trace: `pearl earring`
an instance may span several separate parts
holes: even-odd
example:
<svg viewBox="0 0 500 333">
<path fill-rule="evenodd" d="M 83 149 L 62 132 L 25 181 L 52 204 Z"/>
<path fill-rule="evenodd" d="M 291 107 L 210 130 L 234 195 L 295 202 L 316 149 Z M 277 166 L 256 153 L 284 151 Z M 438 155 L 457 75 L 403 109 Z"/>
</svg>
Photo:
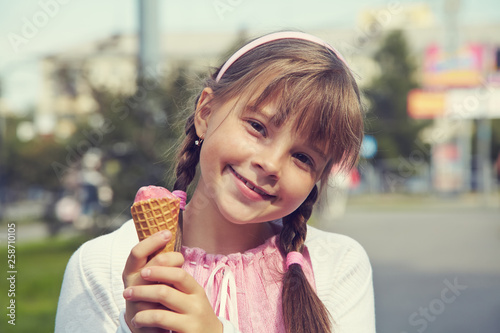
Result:
<svg viewBox="0 0 500 333">
<path fill-rule="evenodd" d="M 196 142 L 194 142 L 196 146 L 201 146 L 204 140 L 205 139 L 201 138 L 197 140 L 194 141 Z"/>
</svg>

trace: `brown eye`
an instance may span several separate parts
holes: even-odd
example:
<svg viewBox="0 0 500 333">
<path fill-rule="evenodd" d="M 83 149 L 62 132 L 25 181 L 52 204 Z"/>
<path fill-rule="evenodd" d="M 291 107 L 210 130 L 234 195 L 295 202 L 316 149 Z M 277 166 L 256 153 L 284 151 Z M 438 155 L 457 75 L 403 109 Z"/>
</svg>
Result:
<svg viewBox="0 0 500 333">
<path fill-rule="evenodd" d="M 263 125 L 260 123 L 254 120 L 248 120 L 248 124 L 252 127 L 252 129 L 264 136 L 266 136 L 266 131 Z"/>
<path fill-rule="evenodd" d="M 314 165 L 313 161 L 312 160 L 308 155 L 300 153 L 297 153 L 293 155 L 293 156 L 302 163 L 312 166 Z"/>
</svg>

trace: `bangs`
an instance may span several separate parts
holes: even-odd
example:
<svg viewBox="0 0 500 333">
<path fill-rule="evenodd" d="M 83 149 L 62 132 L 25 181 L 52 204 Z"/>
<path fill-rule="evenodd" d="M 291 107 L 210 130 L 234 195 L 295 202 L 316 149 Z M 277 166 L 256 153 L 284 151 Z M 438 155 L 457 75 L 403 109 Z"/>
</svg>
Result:
<svg viewBox="0 0 500 333">
<path fill-rule="evenodd" d="M 344 170 L 352 168 L 357 162 L 362 136 L 362 120 L 360 116 L 360 108 L 359 99 L 356 93 L 352 88 L 352 83 L 348 81 L 344 75 L 330 71 L 309 73 L 295 73 L 279 74 L 272 79 L 252 103 L 254 107 L 261 108 L 271 103 L 276 104 L 277 111 L 271 120 L 275 126 L 279 126 L 289 119 L 294 120 L 294 129 L 298 136 L 306 138 L 311 145 L 324 153 L 328 161 L 327 165 L 328 169 L 335 165 Z"/>
<path fill-rule="evenodd" d="M 315 148 L 322 152 L 327 157 L 327 163 L 321 179 L 325 181 L 333 165 L 340 170 L 349 171 L 357 162 L 363 134 L 363 118 L 358 87 L 351 72 L 334 54 L 322 47 L 310 42 L 295 40 L 279 40 L 260 46 L 246 53 L 229 67 L 220 81 L 210 80 L 210 85 L 216 93 L 216 101 L 223 103 L 235 98 L 247 107 L 261 109 L 270 104 L 276 105 L 276 113 L 272 118 L 273 124 L 279 127 L 286 121 L 293 121 L 297 135 L 305 139 Z"/>
</svg>

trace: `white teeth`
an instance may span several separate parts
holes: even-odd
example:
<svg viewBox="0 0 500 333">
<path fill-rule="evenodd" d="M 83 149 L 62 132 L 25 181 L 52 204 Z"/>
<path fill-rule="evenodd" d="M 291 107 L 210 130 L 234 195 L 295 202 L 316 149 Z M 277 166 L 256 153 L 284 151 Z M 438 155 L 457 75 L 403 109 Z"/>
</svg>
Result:
<svg viewBox="0 0 500 333">
<path fill-rule="evenodd" d="M 246 182 L 245 185 L 252 190 L 259 194 L 263 195 L 267 195 L 268 194 L 263 191 L 255 187 L 251 184 L 248 182 Z"/>
<path fill-rule="evenodd" d="M 258 193 L 262 195 L 267 195 L 267 194 L 260 190 L 256 188 L 252 189 L 257 193 Z"/>
<path fill-rule="evenodd" d="M 248 188 L 262 195 L 268 195 L 268 194 L 252 185 L 251 183 L 235 172 L 235 176 L 236 175 L 238 179 L 242 180 Z"/>
</svg>

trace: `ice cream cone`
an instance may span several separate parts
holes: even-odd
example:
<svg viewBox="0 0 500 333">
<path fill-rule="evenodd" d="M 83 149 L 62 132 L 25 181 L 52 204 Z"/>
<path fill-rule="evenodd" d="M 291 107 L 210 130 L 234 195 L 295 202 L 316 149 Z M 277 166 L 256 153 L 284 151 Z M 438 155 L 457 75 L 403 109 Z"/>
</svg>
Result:
<svg viewBox="0 0 500 333">
<path fill-rule="evenodd" d="M 163 250 L 158 251 L 151 256 L 151 258 L 159 253 L 174 251 L 178 222 L 180 203 L 180 199 L 173 197 L 166 197 L 162 198 L 153 198 L 145 200 L 141 200 L 134 203 L 131 208 L 131 212 L 139 239 L 141 241 L 157 232 L 164 230 L 170 230 L 172 234 L 172 237 Z"/>
</svg>

